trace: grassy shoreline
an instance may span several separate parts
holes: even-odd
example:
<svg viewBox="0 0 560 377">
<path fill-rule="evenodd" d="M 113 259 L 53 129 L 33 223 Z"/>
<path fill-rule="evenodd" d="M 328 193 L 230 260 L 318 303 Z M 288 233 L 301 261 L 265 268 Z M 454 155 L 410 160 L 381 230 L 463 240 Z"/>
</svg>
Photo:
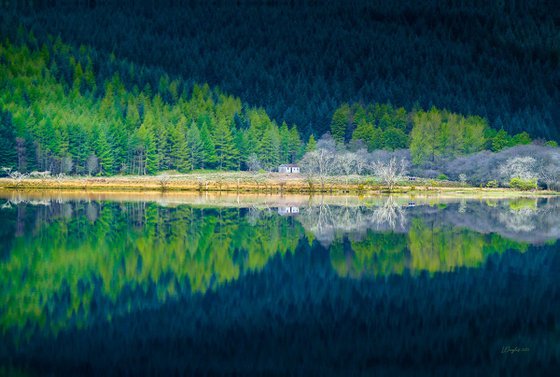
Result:
<svg viewBox="0 0 560 377">
<path fill-rule="evenodd" d="M 287 175 L 276 173 L 223 172 L 219 173 L 186 174 L 182 175 L 94 177 L 34 178 L 26 178 L 19 181 L 8 178 L 0 178 L 0 190 L 50 190 L 106 192 L 132 191 L 151 192 L 216 192 L 282 194 L 342 194 L 365 195 L 381 195 L 389 193 L 388 188 L 373 177 L 350 176 L 332 177 L 322 182 L 316 178 L 312 180 L 300 175 Z M 464 197 L 503 197 L 556 196 L 560 193 L 552 191 L 519 191 L 507 188 L 488 188 L 472 187 L 449 181 L 419 180 L 403 182 L 395 187 L 390 194 L 451 196 Z"/>
</svg>

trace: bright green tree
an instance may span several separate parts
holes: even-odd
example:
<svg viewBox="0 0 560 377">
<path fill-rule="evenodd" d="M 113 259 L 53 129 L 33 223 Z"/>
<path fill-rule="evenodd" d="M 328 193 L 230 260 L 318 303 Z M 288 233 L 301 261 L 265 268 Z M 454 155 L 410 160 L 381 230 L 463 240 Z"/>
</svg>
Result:
<svg viewBox="0 0 560 377">
<path fill-rule="evenodd" d="M 17 166 L 16 153 L 16 137 L 14 125 L 12 121 L 12 115 L 8 112 L 0 112 L 0 167 L 9 167 L 13 168 Z"/>
<path fill-rule="evenodd" d="M 100 174 L 105 175 L 112 175 L 114 166 L 114 158 L 111 145 L 108 140 L 106 131 L 101 129 L 97 135 L 96 154 L 99 159 Z"/>
<path fill-rule="evenodd" d="M 500 129 L 493 138 L 492 140 L 492 144 L 491 145 L 492 151 L 497 152 L 509 146 L 510 144 L 510 138 L 506 131 L 502 129 Z"/>
<path fill-rule="evenodd" d="M 213 140 L 211 136 L 206 123 L 203 123 L 200 132 L 200 137 L 202 144 L 202 161 L 201 167 L 206 168 L 210 168 L 217 161 L 216 152 Z"/>
<path fill-rule="evenodd" d="M 348 104 L 344 104 L 336 109 L 333 115 L 331 122 L 331 134 L 336 142 L 341 143 L 345 142 L 345 136 L 347 131 L 348 125 L 350 118 L 350 107 Z"/>
<path fill-rule="evenodd" d="M 306 147 L 305 152 L 311 152 L 316 150 L 317 148 L 317 143 L 313 134 L 312 133 L 309 137 Z"/>
<path fill-rule="evenodd" d="M 394 127 L 389 128 L 382 132 L 383 144 L 383 148 L 391 150 L 402 149 L 407 147 L 408 137 L 402 130 Z"/>
<path fill-rule="evenodd" d="M 239 153 L 235 146 L 233 137 L 229 127 L 225 120 L 220 120 L 214 132 L 214 142 L 216 161 L 217 168 L 221 170 L 229 170 L 234 169 L 238 166 L 237 161 Z"/>
<path fill-rule="evenodd" d="M 196 169 L 200 167 L 204 157 L 204 146 L 200 134 L 199 130 L 196 124 L 192 123 L 190 127 L 188 128 L 186 137 L 187 139 L 187 150 L 192 169 Z"/>
<path fill-rule="evenodd" d="M 169 130 L 170 140 L 170 167 L 174 168 L 180 172 L 186 172 L 192 169 L 191 162 L 189 158 L 189 150 L 187 141 L 186 136 L 183 131 L 181 127 L 176 127 Z"/>
</svg>

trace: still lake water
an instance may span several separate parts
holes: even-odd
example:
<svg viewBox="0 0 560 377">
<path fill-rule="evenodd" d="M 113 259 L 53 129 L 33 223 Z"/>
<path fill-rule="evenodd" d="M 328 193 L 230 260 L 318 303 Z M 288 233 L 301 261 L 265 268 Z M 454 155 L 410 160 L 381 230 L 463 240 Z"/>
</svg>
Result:
<svg viewBox="0 0 560 377">
<path fill-rule="evenodd" d="M 3 192 L 0 198 L 0 375 L 203 375 L 207 374 L 318 375 L 559 375 L 560 357 L 560 199 L 478 200 L 416 200 L 397 198 L 211 197 L 131 194 L 89 196 L 78 194 L 22 194 Z"/>
</svg>

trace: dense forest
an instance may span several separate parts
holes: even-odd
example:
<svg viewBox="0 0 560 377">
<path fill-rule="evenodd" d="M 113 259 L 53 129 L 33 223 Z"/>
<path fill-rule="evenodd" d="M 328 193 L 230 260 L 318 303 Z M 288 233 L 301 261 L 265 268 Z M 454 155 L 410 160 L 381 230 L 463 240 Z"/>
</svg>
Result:
<svg viewBox="0 0 560 377">
<path fill-rule="evenodd" d="M 390 103 L 397 107 L 445 108 L 454 113 L 477 115 L 487 119 L 492 128 L 514 134 L 526 131 L 535 137 L 558 140 L 560 136 L 560 48 L 558 30 L 560 22 L 560 9 L 554 1 L 479 2 L 473 1 L 331 1 L 227 1 L 195 2 L 178 0 L 156 1 L 65 0 L 31 0 L 16 2 L 2 2 L 6 10 L 1 16 L 2 34 L 14 38 L 20 22 L 43 42 L 49 33 L 76 47 L 90 44 L 103 54 L 114 53 L 143 67 L 144 77 L 154 91 L 158 86 L 162 70 L 201 83 L 207 82 L 253 106 L 263 107 L 272 119 L 297 125 L 306 138 L 313 132 L 317 137 L 327 131 L 333 111 L 344 103 Z M 120 74 L 125 86 L 135 85 Z"/>
<path fill-rule="evenodd" d="M 104 56 L 91 47 L 74 48 L 51 36 L 42 44 L 35 35 L 20 26 L 13 41 L 7 40 L 0 44 L 0 135 L 0 166 L 11 167 L 22 172 L 38 170 L 54 173 L 100 175 L 129 174 L 153 174 L 160 171 L 172 170 L 186 172 L 196 169 L 242 170 L 249 169 L 275 170 L 280 163 L 294 162 L 318 146 L 312 133 L 305 144 L 297 125 L 278 124 L 261 108 L 254 108 L 242 103 L 240 99 L 223 93 L 220 89 L 196 84 L 161 73 L 154 88 L 146 77 L 152 75 L 154 70 L 118 58 L 113 54 Z M 330 121 L 330 133 L 340 149 L 369 151 L 410 149 L 411 161 L 416 165 L 432 164 L 485 150 L 495 151 L 532 141 L 528 133 L 524 132 L 511 136 L 503 130 L 496 131 L 480 116 L 465 116 L 433 107 L 429 110 L 396 108 L 389 104 L 374 103 L 365 105 L 345 103 L 335 110 Z"/>
<path fill-rule="evenodd" d="M 95 60 L 96 50 L 84 47 L 74 49 L 57 38 L 49 38 L 46 43 L 40 44 L 32 33 L 28 33 L 20 27 L 15 44 L 7 40 L 0 45 L 0 126 L 3 141 L 0 150 L 0 165 L 14 167 L 21 171 L 41 170 L 53 173 L 92 174 L 148 174 L 171 169 L 184 172 L 200 168 L 227 170 L 245 169 L 248 156 L 255 156 L 264 169 L 275 169 L 279 163 L 293 161 L 305 151 L 296 126 L 278 125 L 261 109 L 244 106 L 238 98 L 227 95 L 206 85 L 190 85 L 162 73 L 155 88 L 145 81 L 143 70 L 129 62 L 118 60 L 112 55 L 106 60 Z"/>
</svg>

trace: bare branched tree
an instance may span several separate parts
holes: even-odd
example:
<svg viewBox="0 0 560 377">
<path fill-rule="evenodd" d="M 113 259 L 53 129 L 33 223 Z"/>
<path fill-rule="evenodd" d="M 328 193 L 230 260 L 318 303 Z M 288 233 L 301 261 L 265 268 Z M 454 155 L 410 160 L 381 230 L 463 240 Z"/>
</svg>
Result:
<svg viewBox="0 0 560 377">
<path fill-rule="evenodd" d="M 316 176 L 319 180 L 321 184 L 321 190 L 324 190 L 325 183 L 328 177 L 329 176 L 336 173 L 337 169 L 337 163 L 336 152 L 330 149 L 324 148 L 318 148 L 317 150 L 306 153 L 301 162 L 302 171 L 307 177 L 312 178 Z"/>
<path fill-rule="evenodd" d="M 14 182 L 16 187 L 18 187 L 24 179 L 28 178 L 30 176 L 27 174 L 25 174 L 18 171 L 13 171 L 13 169 L 9 167 L 2 167 L 2 171 L 4 171 Z"/>
<path fill-rule="evenodd" d="M 161 188 L 162 191 L 166 191 L 168 189 L 168 185 L 170 180 L 170 175 L 165 173 L 163 174 L 158 175 L 158 178 Z"/>
<path fill-rule="evenodd" d="M 504 164 L 500 166 L 499 170 L 502 177 L 507 181 L 513 178 L 518 178 L 528 180 L 537 178 L 536 167 L 536 162 L 535 158 L 528 156 L 522 157 L 514 157 L 507 160 Z"/>
<path fill-rule="evenodd" d="M 403 180 L 407 173 L 407 164 L 404 159 L 398 160 L 394 157 L 393 157 L 386 163 L 378 160 L 378 161 L 373 162 L 372 167 L 374 174 L 380 178 L 389 189 L 389 191 L 392 191 L 397 182 Z"/>
<path fill-rule="evenodd" d="M 538 160 L 537 165 L 538 165 L 537 169 L 538 175 L 539 180 L 545 184 L 547 189 L 557 189 L 560 185 L 560 153 L 556 153 L 545 157 Z"/>
<path fill-rule="evenodd" d="M 90 176 L 98 171 L 99 167 L 99 161 L 97 157 L 93 154 L 88 157 L 86 162 L 88 174 Z"/>
<path fill-rule="evenodd" d="M 394 200 L 392 196 L 389 196 L 386 201 L 382 205 L 378 207 L 373 211 L 372 216 L 373 223 L 379 226 L 383 226 L 387 227 L 392 230 L 400 229 L 404 229 L 407 220 L 406 215 L 402 207 Z"/>
<path fill-rule="evenodd" d="M 256 154 L 252 153 L 254 154 L 249 155 L 247 161 L 247 166 L 250 172 L 251 171 L 258 171 L 262 169 L 262 165 L 261 162 Z"/>
</svg>

